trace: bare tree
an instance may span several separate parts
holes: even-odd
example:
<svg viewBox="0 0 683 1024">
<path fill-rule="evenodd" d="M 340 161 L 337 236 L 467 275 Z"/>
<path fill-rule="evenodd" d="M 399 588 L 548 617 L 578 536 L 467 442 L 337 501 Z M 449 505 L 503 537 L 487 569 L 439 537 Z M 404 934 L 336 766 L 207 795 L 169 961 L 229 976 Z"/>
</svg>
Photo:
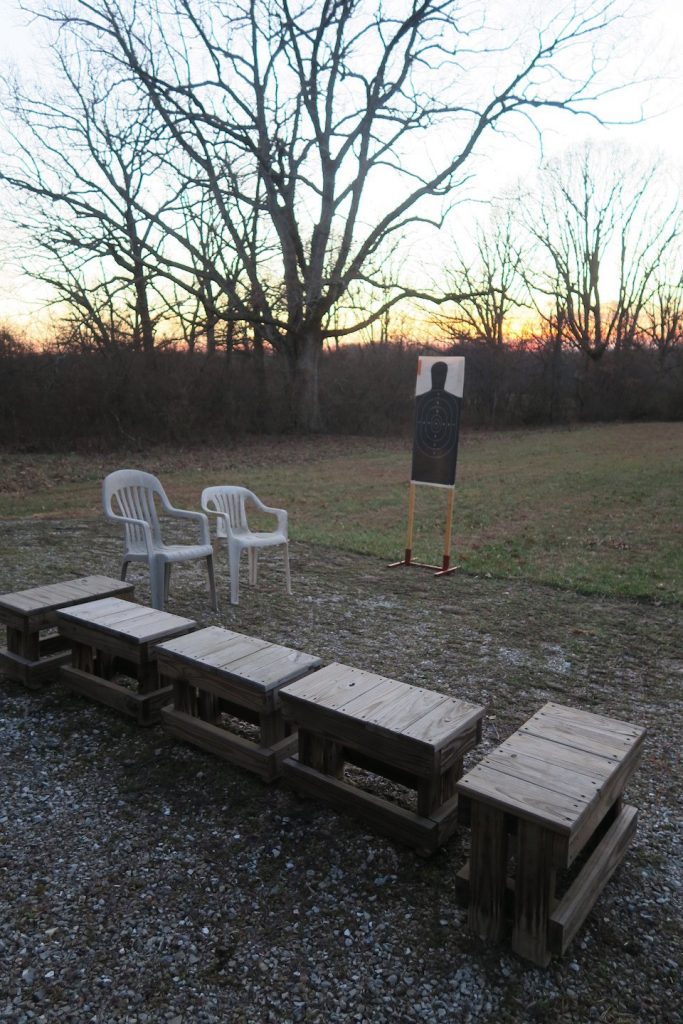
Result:
<svg viewBox="0 0 683 1024">
<path fill-rule="evenodd" d="M 14 144 L 0 168 L 0 179 L 20 196 L 9 214 L 29 244 L 25 272 L 52 285 L 58 297 L 84 312 L 96 322 L 95 309 L 101 301 L 88 293 L 103 290 L 109 299 L 118 294 L 121 304 L 115 318 L 129 321 L 133 345 L 148 353 L 153 350 L 156 314 L 152 308 L 150 252 L 159 249 L 161 239 L 153 221 L 144 214 L 142 201 L 160 165 L 154 155 L 159 133 L 151 121 L 149 105 L 127 101 L 110 77 L 81 54 L 55 49 L 60 85 L 51 92 L 26 93 L 15 85 L 5 93 L 5 115 L 10 117 Z M 98 336 L 104 344 L 104 321 L 99 317 Z M 125 306 L 132 307 L 128 318 Z"/>
<path fill-rule="evenodd" d="M 639 322 L 639 334 L 646 342 L 657 349 L 662 365 L 666 360 L 668 355 L 683 344 L 683 253 L 678 249 L 677 259 L 667 264 L 665 269 L 656 274 L 652 290 Z"/>
<path fill-rule="evenodd" d="M 598 361 L 609 348 L 622 349 L 634 345 L 638 337 L 639 324 L 654 289 L 656 278 L 681 228 L 681 213 L 678 197 L 662 198 L 656 167 L 642 168 L 624 149 L 586 145 L 543 168 L 536 192 L 529 193 L 520 206 L 520 226 L 529 230 L 538 247 L 525 273 L 539 312 L 561 329 L 561 340 L 582 352 L 588 360 Z"/>
<path fill-rule="evenodd" d="M 291 373 L 296 423 L 307 430 L 319 426 L 318 364 L 325 338 L 351 335 L 381 317 L 400 300 L 425 294 L 414 282 L 398 279 L 385 286 L 369 269 L 397 238 L 430 225 L 438 230 L 471 156 L 488 129 L 544 106 L 583 111 L 595 95 L 595 62 L 577 76 L 572 65 L 578 47 L 594 48 L 619 7 L 615 0 L 584 0 L 560 7 L 523 39 L 503 41 L 497 26 L 487 26 L 477 5 L 466 7 L 454 0 L 398 0 L 385 8 L 365 0 L 229 0 L 219 5 L 190 0 L 169 0 L 162 15 L 156 0 L 74 0 L 68 10 L 47 12 L 92 57 L 116 67 L 123 88 L 142 91 L 174 149 L 184 154 L 193 186 L 209 191 L 248 281 L 248 288 L 224 282 L 235 315 L 251 322 L 260 337 L 286 358 Z M 353 283 L 364 282 L 381 290 L 383 298 L 342 327 L 334 309 Z M 177 227 L 157 213 L 156 221 L 175 242 L 186 243 Z M 137 198 L 137 212 L 150 213 L 144 199 Z"/>
<path fill-rule="evenodd" d="M 509 337 L 509 320 L 512 313 L 528 305 L 522 270 L 524 260 L 519 241 L 520 237 L 510 203 L 494 209 L 487 222 L 477 224 L 472 246 L 469 251 L 455 242 L 453 261 L 446 271 L 448 292 L 461 296 L 454 305 L 435 317 L 435 322 L 448 338 L 455 340 L 464 338 L 481 341 L 492 347 L 501 347 Z"/>
</svg>

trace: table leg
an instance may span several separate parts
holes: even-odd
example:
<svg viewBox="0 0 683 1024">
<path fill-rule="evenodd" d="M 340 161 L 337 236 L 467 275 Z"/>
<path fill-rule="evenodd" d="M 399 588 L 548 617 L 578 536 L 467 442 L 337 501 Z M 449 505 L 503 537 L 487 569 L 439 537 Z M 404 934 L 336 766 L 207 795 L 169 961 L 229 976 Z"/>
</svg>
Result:
<svg viewBox="0 0 683 1024">
<path fill-rule="evenodd" d="M 26 628 L 20 630 L 12 628 L 8 626 L 6 630 L 7 644 L 8 651 L 32 662 L 38 661 L 40 657 L 40 636 L 39 631 L 30 631 Z"/>
<path fill-rule="evenodd" d="M 504 812 L 473 800 L 471 810 L 471 837 L 468 928 L 485 940 L 496 942 L 502 940 L 504 928 L 504 907 L 507 871 L 507 835 Z"/>
<path fill-rule="evenodd" d="M 217 707 L 218 703 L 216 698 L 209 692 L 200 689 L 198 693 L 197 708 L 198 717 L 204 721 L 211 723 L 215 723 L 217 719 Z"/>
<path fill-rule="evenodd" d="M 260 738 L 260 745 L 268 747 L 273 746 L 285 738 L 285 724 L 281 711 L 277 711 L 263 712 L 259 714 Z"/>
<path fill-rule="evenodd" d="M 138 694 L 148 694 L 154 692 L 159 689 L 159 676 L 157 662 L 147 660 L 143 657 L 138 668 Z"/>
<path fill-rule="evenodd" d="M 298 732 L 299 760 L 302 764 L 306 765 L 321 773 L 341 779 L 344 773 L 344 767 L 343 748 L 337 743 L 300 728 Z"/>
<path fill-rule="evenodd" d="M 93 675 L 95 658 L 95 653 L 90 645 L 76 641 L 72 641 L 72 666 L 82 671 Z"/>
<path fill-rule="evenodd" d="M 555 869 L 552 858 L 553 848 L 553 835 L 541 826 L 531 822 L 518 820 L 514 919 L 512 939 L 512 947 L 515 952 L 541 966 L 546 966 L 551 958 L 547 940 L 549 916 L 551 912 L 555 886 Z"/>
</svg>

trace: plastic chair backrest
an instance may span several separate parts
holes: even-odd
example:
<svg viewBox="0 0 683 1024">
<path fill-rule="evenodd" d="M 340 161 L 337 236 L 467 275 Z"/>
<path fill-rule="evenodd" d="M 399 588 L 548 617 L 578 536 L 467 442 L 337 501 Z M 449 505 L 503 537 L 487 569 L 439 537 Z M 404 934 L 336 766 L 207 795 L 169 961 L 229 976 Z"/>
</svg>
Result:
<svg viewBox="0 0 683 1024">
<path fill-rule="evenodd" d="M 205 494 L 206 505 L 217 512 L 227 515 L 229 522 L 229 528 L 234 531 L 247 530 L 248 526 L 246 514 L 246 500 L 253 497 L 252 492 L 246 488 L 235 486 L 221 486 L 206 489 Z"/>
<path fill-rule="evenodd" d="M 170 504 L 159 480 L 151 474 L 142 471 L 124 469 L 108 474 L 103 483 L 103 501 L 106 514 L 115 517 L 117 513 L 126 517 L 143 520 L 149 524 L 155 546 L 162 546 L 161 531 L 155 501 L 156 494 L 164 505 Z M 145 537 L 143 529 L 135 524 L 125 523 L 125 538 L 129 546 L 145 546 Z"/>
</svg>

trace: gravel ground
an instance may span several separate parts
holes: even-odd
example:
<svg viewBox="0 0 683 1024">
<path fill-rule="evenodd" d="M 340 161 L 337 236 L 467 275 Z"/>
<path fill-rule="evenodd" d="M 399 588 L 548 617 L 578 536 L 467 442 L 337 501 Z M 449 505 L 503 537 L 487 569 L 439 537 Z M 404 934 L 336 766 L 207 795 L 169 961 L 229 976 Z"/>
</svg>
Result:
<svg viewBox="0 0 683 1024">
<path fill-rule="evenodd" d="M 211 613 L 200 568 L 177 567 L 168 610 L 220 624 L 486 705 L 484 743 L 466 759 L 468 768 L 549 699 L 647 725 L 646 751 L 626 797 L 640 809 L 639 829 L 629 852 L 565 956 L 541 970 L 515 957 L 506 946 L 488 947 L 466 932 L 464 909 L 456 902 L 454 876 L 468 853 L 465 829 L 427 861 L 280 785 L 267 787 L 243 771 L 166 737 L 160 727 L 144 730 L 108 710 L 67 694 L 58 683 L 35 695 L 6 680 L 0 687 L 1 778 L 0 1021 L 192 1024 L 286 1022 L 590 1022 L 617 1024 L 683 1022 L 680 975 L 681 860 L 680 855 L 680 685 L 683 668 L 680 608 L 610 600 L 518 583 L 459 575 L 437 580 L 423 571 L 390 570 L 373 560 L 321 548 L 293 546 L 294 597 L 285 596 L 279 560 L 265 561 L 259 590 L 244 587 L 239 608 L 227 604 L 227 570 L 220 565 L 221 613 Z M 14 521 L 2 523 L 1 592 L 94 572 L 117 573 L 120 539 L 101 522 Z M 148 601 L 148 586 L 139 574 L 138 599 Z"/>
</svg>

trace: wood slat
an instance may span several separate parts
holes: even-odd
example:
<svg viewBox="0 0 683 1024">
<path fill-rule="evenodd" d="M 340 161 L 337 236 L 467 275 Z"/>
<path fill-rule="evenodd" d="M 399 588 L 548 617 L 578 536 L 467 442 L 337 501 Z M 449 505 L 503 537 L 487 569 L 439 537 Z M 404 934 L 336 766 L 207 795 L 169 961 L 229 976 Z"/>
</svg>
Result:
<svg viewBox="0 0 683 1024">
<path fill-rule="evenodd" d="M 191 660 L 205 656 L 215 650 L 220 649 L 230 640 L 244 637 L 244 634 L 238 633 L 215 626 L 201 628 L 195 632 L 167 641 L 160 645 L 166 651 L 179 657 Z"/>
<path fill-rule="evenodd" d="M 447 704 L 448 699 L 445 695 L 424 689 L 403 684 L 408 689 L 403 689 L 399 692 L 394 691 L 388 695 L 388 699 L 380 706 L 376 706 L 368 720 L 373 726 L 406 735 L 407 728 L 422 717 L 435 709 Z"/>
<path fill-rule="evenodd" d="M 630 806 L 625 806 L 586 863 L 570 888 L 549 916 L 548 934 L 550 948 L 557 954 L 563 953 L 582 924 L 598 896 L 622 860 L 636 830 L 637 810 Z"/>
<path fill-rule="evenodd" d="M 435 822 L 352 786 L 331 776 L 322 774 L 300 763 L 295 758 L 287 758 L 283 764 L 283 774 L 293 787 L 303 793 L 322 800 L 364 822 L 381 832 L 425 852 L 433 852 L 438 841 L 438 830 Z"/>
<path fill-rule="evenodd" d="M 480 799 L 524 819 L 547 825 L 552 830 L 564 835 L 568 835 L 586 804 L 571 797 L 550 791 L 545 788 L 508 775 L 482 763 L 474 768 L 457 783 L 457 790 L 473 799 Z"/>
<path fill-rule="evenodd" d="M 289 737 L 273 748 L 262 747 L 244 738 L 212 724 L 200 720 L 168 707 L 162 710 L 162 721 L 165 729 L 170 735 L 203 749 L 231 763 L 255 773 L 267 782 L 273 781 L 280 773 L 281 763 L 296 743 L 295 738 Z"/>
<path fill-rule="evenodd" d="M 431 743 L 437 746 L 442 742 L 444 735 L 452 737 L 454 732 L 460 733 L 466 731 L 473 722 L 477 722 L 483 717 L 485 709 L 480 706 L 452 698 L 447 698 L 447 703 L 440 704 L 408 726 L 403 729 L 404 734 L 427 743 Z"/>
<path fill-rule="evenodd" d="M 578 750 L 542 737 L 518 732 L 512 735 L 499 749 L 505 749 L 524 757 L 537 759 L 540 763 L 593 779 L 600 782 L 608 778 L 618 762 L 618 758 Z"/>
<path fill-rule="evenodd" d="M 388 703 L 391 703 L 403 694 L 403 684 L 396 684 L 393 680 L 385 679 L 377 685 L 359 694 L 355 688 L 352 692 L 355 696 L 337 709 L 335 713 L 351 718 L 356 719 L 364 723 L 375 723 L 378 716 Z"/>
<path fill-rule="evenodd" d="M 73 623 L 112 635 L 120 635 L 128 639 L 134 639 L 140 643 L 148 643 L 179 631 L 184 632 L 196 628 L 195 621 L 163 611 L 139 605 L 116 598 L 107 598 L 66 609 L 58 613 L 59 622 Z"/>
<path fill-rule="evenodd" d="M 286 687 L 281 693 L 281 697 L 320 706 L 331 710 L 335 710 L 357 696 L 368 691 L 386 681 L 384 677 L 366 672 L 336 663 L 333 663 Z"/>
<path fill-rule="evenodd" d="M 233 640 L 222 649 L 200 659 L 203 664 L 217 671 L 231 673 L 233 665 L 243 659 L 254 655 L 260 651 L 272 647 L 266 641 L 244 636 L 237 640 Z"/>
<path fill-rule="evenodd" d="M 320 666 L 321 659 L 302 652 L 277 645 L 272 646 L 235 662 L 229 667 L 232 673 L 248 679 L 265 687 L 271 687 L 283 685 Z"/>
<path fill-rule="evenodd" d="M 537 714 L 542 715 L 549 715 L 553 717 L 559 717 L 595 730 L 602 733 L 609 732 L 618 736 L 622 735 L 628 737 L 638 736 L 646 730 L 640 727 L 628 722 L 581 709 L 577 709 L 549 701 Z"/>
<path fill-rule="evenodd" d="M 113 596 L 109 596 L 64 609 L 60 614 L 66 617 L 75 619 L 84 622 L 99 622 L 111 616 L 128 612 L 137 614 L 145 610 L 144 606 Z"/>
<path fill-rule="evenodd" d="M 153 725 L 159 721 L 161 708 L 172 700 L 172 687 L 161 688 L 146 694 L 135 693 L 122 686 L 72 666 L 62 666 L 61 677 L 66 688 L 87 698 L 99 702 L 135 719 L 141 725 Z"/>
<path fill-rule="evenodd" d="M 566 719 L 554 718 L 547 715 L 542 719 L 532 719 L 520 728 L 519 732 L 526 735 L 537 736 L 579 750 L 619 760 L 634 742 L 627 738 L 621 741 L 610 735 L 601 735 L 594 730 L 586 728 L 578 724 L 573 724 Z"/>
<path fill-rule="evenodd" d="M 559 768 L 536 758 L 531 758 L 513 751 L 508 748 L 502 747 L 486 757 L 484 762 L 486 766 L 515 778 L 528 782 L 553 792 L 570 797 L 583 805 L 587 805 L 597 798 L 600 788 L 598 781 L 582 774 L 569 771 L 563 767 Z"/>
</svg>

